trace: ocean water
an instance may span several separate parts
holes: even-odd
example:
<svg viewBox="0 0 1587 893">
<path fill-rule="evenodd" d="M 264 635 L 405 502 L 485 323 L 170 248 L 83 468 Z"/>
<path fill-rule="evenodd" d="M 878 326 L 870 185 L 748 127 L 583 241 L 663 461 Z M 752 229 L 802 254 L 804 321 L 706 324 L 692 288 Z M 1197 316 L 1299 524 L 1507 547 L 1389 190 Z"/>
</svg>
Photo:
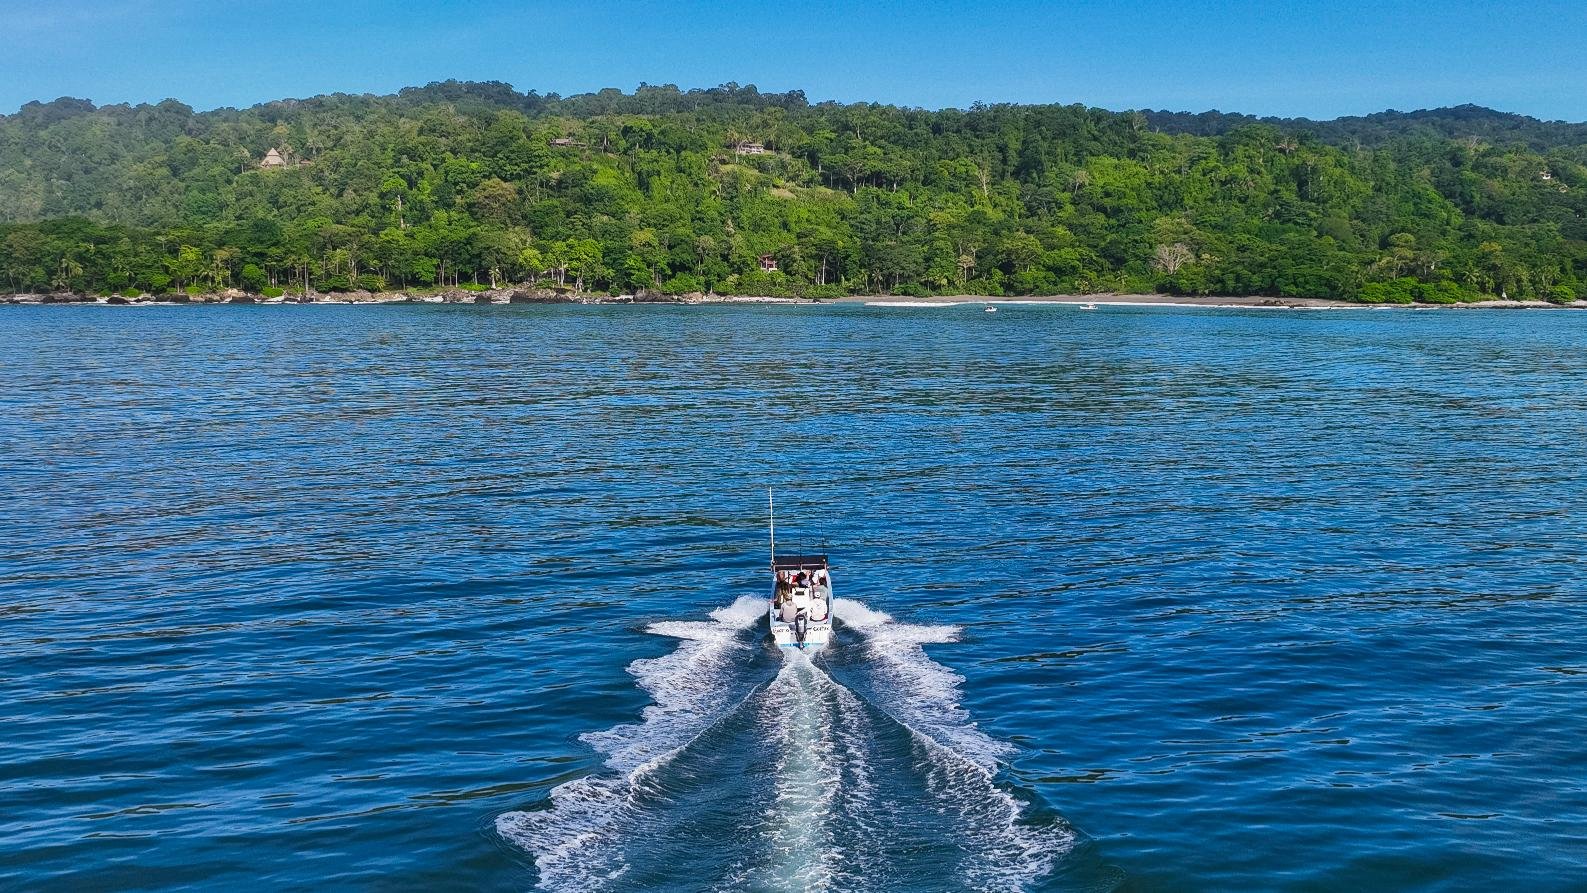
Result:
<svg viewBox="0 0 1587 893">
<path fill-rule="evenodd" d="M 9 890 L 1398 890 L 1587 889 L 1587 386 L 1587 316 L 1563 312 L 1262 311 L 1055 307 L 562 307 L 0 307 L 0 887 Z M 812 657 L 768 648 L 763 627 L 766 487 L 777 487 L 781 546 L 827 544 L 839 597 L 834 647 Z"/>
</svg>

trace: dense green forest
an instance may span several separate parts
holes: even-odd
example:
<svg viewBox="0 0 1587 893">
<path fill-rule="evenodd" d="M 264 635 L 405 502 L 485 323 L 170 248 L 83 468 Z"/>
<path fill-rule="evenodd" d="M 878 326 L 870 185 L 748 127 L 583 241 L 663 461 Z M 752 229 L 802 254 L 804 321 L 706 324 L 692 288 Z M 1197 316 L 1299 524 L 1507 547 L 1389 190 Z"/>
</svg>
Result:
<svg viewBox="0 0 1587 893">
<path fill-rule="evenodd" d="M 1472 107 L 1313 122 L 1206 113 L 1115 112 L 1072 105 L 991 105 L 933 111 L 869 104 L 809 103 L 802 93 L 768 94 L 735 85 L 686 92 L 670 85 L 565 97 L 517 92 L 506 84 L 445 82 L 386 96 L 335 95 L 199 113 L 178 102 L 98 107 L 75 98 L 31 104 L 0 120 L 0 290 L 20 291 L 370 290 L 525 283 L 586 291 L 798 295 L 968 293 L 994 295 L 1115 291 L 1332 297 L 1381 302 L 1469 300 L 1488 295 L 1568 301 L 1587 284 L 1587 125 L 1549 123 Z"/>
</svg>

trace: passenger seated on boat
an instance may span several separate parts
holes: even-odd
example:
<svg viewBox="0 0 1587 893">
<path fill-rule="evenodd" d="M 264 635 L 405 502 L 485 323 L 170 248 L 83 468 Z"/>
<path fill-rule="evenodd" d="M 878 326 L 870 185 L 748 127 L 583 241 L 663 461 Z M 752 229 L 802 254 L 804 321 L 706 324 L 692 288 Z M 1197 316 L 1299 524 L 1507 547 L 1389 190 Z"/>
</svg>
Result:
<svg viewBox="0 0 1587 893">
<path fill-rule="evenodd" d="M 797 610 L 791 597 L 782 601 L 780 611 L 779 618 L 782 622 L 789 623 L 794 622 L 797 616 Z"/>
<path fill-rule="evenodd" d="M 827 620 L 829 600 L 824 597 L 818 597 L 812 600 L 809 615 L 811 620 L 819 622 Z"/>
</svg>

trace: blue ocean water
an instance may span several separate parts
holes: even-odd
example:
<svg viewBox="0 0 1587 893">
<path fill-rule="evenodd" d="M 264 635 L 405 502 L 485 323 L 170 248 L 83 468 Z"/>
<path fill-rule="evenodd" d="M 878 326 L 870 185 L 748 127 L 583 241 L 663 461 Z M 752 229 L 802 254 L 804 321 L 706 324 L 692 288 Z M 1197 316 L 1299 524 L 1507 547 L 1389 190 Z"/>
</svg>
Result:
<svg viewBox="0 0 1587 893">
<path fill-rule="evenodd" d="M 993 316 L 973 307 L 0 307 L 0 888 L 23 890 L 1253 890 L 1587 889 L 1587 614 L 1581 552 L 1587 544 L 1587 318 L 1566 312 L 1244 311 L 1014 305 Z M 768 648 L 762 627 L 766 486 L 778 488 L 780 543 L 828 544 L 839 603 L 835 646 L 812 659 Z"/>
</svg>

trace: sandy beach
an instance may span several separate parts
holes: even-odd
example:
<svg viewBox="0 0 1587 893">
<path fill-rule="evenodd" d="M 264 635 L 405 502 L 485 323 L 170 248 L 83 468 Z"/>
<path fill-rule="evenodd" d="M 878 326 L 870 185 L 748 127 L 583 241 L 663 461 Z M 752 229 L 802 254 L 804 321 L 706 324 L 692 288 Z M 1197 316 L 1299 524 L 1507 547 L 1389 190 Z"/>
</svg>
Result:
<svg viewBox="0 0 1587 893">
<path fill-rule="evenodd" d="M 1470 309 L 1587 308 L 1587 301 L 1577 301 L 1571 304 L 1559 305 L 1541 301 L 1513 301 L 1497 300 L 1456 304 L 1372 304 L 1334 299 L 1257 296 L 1189 296 L 1154 294 L 1111 294 L 988 297 L 969 295 L 913 297 L 877 296 L 857 296 L 835 299 L 830 303 L 862 303 L 872 306 L 920 307 L 971 304 L 1015 305 L 1019 304 L 1096 305 L 1171 307 L 1285 309 Z"/>
</svg>

